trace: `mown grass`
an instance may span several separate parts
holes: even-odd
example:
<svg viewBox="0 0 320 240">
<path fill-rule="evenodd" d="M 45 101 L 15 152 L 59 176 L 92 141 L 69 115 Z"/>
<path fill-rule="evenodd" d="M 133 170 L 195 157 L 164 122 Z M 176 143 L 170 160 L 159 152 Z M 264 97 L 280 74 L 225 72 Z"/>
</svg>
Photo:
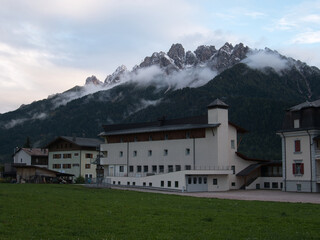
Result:
<svg viewBox="0 0 320 240">
<path fill-rule="evenodd" d="M 320 239 L 320 205 L 315 204 L 285 203 L 208 199 L 170 195 L 106 189 L 89 189 L 82 186 L 70 185 L 1 184 L 0 185 L 0 239 L 300 239 Z"/>
</svg>

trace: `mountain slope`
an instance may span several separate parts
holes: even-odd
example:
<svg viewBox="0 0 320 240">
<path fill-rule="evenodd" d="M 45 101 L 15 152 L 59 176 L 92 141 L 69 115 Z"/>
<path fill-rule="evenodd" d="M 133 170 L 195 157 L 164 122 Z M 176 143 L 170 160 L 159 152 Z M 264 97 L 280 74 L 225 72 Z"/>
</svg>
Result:
<svg viewBox="0 0 320 240">
<path fill-rule="evenodd" d="M 102 129 L 100 125 L 124 122 L 141 122 L 154 120 L 162 116 L 173 118 L 205 114 L 207 105 L 217 97 L 222 99 L 230 105 L 229 114 L 230 120 L 250 131 L 242 140 L 240 150 L 252 157 L 275 159 L 280 159 L 280 138 L 275 135 L 275 131 L 281 128 L 282 120 L 285 109 L 309 98 L 312 89 L 312 97 L 319 97 L 320 74 L 315 73 L 302 75 L 301 71 L 294 68 L 281 74 L 268 67 L 262 71 L 253 69 L 244 64 L 240 63 L 226 70 L 201 87 L 176 89 L 156 83 L 142 84 L 136 81 L 129 81 L 109 89 L 82 96 L 81 88 L 77 87 L 69 91 L 68 94 L 80 94 L 78 98 L 56 105 L 61 99 L 61 94 L 19 108 L 15 111 L 0 115 L 1 126 L 7 126 L 0 128 L 0 138 L 1 146 L 0 153 L 1 161 L 9 161 L 14 147 L 22 145 L 28 135 L 35 146 L 43 146 L 57 135 L 73 135 L 91 137 L 96 137 Z M 28 119 L 11 127 L 8 124 L 23 118 Z"/>
</svg>

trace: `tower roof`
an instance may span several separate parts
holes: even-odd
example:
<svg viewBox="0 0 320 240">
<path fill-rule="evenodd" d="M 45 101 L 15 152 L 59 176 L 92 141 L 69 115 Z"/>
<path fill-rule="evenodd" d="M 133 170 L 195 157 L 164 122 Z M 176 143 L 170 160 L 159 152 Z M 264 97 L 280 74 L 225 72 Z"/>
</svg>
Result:
<svg viewBox="0 0 320 240">
<path fill-rule="evenodd" d="M 217 98 L 218 99 L 216 99 L 206 107 L 209 109 L 217 108 L 228 109 L 229 107 L 229 105 L 228 105 L 221 100 Z"/>
</svg>

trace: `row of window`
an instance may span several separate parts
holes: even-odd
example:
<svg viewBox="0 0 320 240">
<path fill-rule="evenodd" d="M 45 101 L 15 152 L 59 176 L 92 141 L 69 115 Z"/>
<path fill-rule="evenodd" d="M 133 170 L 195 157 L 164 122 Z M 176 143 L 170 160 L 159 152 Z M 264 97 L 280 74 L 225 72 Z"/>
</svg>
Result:
<svg viewBox="0 0 320 240">
<path fill-rule="evenodd" d="M 134 157 L 137 157 L 138 156 L 138 152 L 139 151 L 135 150 L 132 152 L 132 156 Z M 188 155 L 190 155 L 190 148 L 186 148 L 185 150 L 185 154 Z M 163 152 L 163 156 L 167 156 L 168 154 L 168 149 L 164 149 Z M 152 150 L 148 150 L 147 155 L 147 156 L 151 156 L 153 155 L 153 151 Z M 103 153 L 104 157 L 108 157 L 108 151 L 103 151 Z M 120 151 L 119 153 L 119 157 L 123 157 L 123 151 Z"/>
<path fill-rule="evenodd" d="M 151 168 L 151 172 L 154 173 L 158 173 L 159 170 L 159 173 L 164 173 L 165 166 L 163 165 L 156 166 L 158 165 L 152 165 Z M 145 173 L 149 172 L 149 167 L 148 165 L 140 166 L 142 165 L 137 165 L 136 168 L 136 172 L 138 172 L 138 173 L 143 171 Z M 167 166 L 168 172 L 178 171 L 181 171 L 181 165 L 169 165 Z M 134 172 L 135 170 L 135 166 L 130 165 L 129 168 L 129 172 Z M 184 170 L 191 170 L 191 165 L 185 165 Z M 119 171 L 121 172 L 125 171 L 124 170 L 123 166 L 120 166 Z"/>
<path fill-rule="evenodd" d="M 72 158 L 72 154 L 70 153 L 67 153 L 63 154 L 53 154 L 53 159 L 61 159 L 63 157 L 64 159 L 68 158 Z M 93 154 L 89 153 L 86 153 L 85 156 L 85 158 L 93 158 Z M 79 156 L 79 153 L 74 153 L 75 158 L 77 156 Z"/>
<path fill-rule="evenodd" d="M 54 169 L 62 169 L 60 168 L 67 169 L 71 169 L 71 167 L 77 167 L 81 166 L 77 163 L 73 164 L 53 164 L 52 167 Z M 85 168 L 88 169 L 90 169 L 91 168 L 91 164 L 85 164 Z"/>
<path fill-rule="evenodd" d="M 179 187 L 179 181 L 174 181 L 174 187 L 177 188 Z M 167 187 L 172 187 L 172 181 L 167 181 Z M 161 188 L 162 187 L 165 187 L 165 181 L 162 180 L 160 183 Z M 150 187 L 152 187 L 152 182 L 149 182 L 148 185 Z M 143 182 L 143 186 L 147 186 L 147 183 L 145 182 Z M 132 186 L 134 186 L 137 184 L 134 182 L 132 182 Z M 121 181 L 120 181 L 117 182 L 119 186 L 120 184 L 121 186 Z M 130 183 L 128 180 L 127 185 L 131 185 L 131 181 Z M 116 184 L 116 181 L 113 181 L 114 186 Z"/>
<path fill-rule="evenodd" d="M 72 148 L 73 145 L 70 143 L 65 143 L 63 144 L 62 142 L 61 144 L 57 144 L 56 147 L 56 149 L 60 149 L 59 148 L 61 149 L 66 148 Z"/>
</svg>

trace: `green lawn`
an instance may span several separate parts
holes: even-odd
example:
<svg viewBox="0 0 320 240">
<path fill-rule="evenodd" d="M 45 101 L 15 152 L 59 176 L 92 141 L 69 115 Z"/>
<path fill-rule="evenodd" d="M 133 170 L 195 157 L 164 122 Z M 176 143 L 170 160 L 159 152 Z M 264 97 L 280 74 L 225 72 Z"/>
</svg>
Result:
<svg viewBox="0 0 320 240">
<path fill-rule="evenodd" d="M 104 189 L 89 189 L 82 186 L 68 185 L 4 184 L 0 184 L 0 239 L 138 239 L 300 239 L 320 239 L 320 204 L 284 203 L 210 199 L 128 191 Z"/>
</svg>

